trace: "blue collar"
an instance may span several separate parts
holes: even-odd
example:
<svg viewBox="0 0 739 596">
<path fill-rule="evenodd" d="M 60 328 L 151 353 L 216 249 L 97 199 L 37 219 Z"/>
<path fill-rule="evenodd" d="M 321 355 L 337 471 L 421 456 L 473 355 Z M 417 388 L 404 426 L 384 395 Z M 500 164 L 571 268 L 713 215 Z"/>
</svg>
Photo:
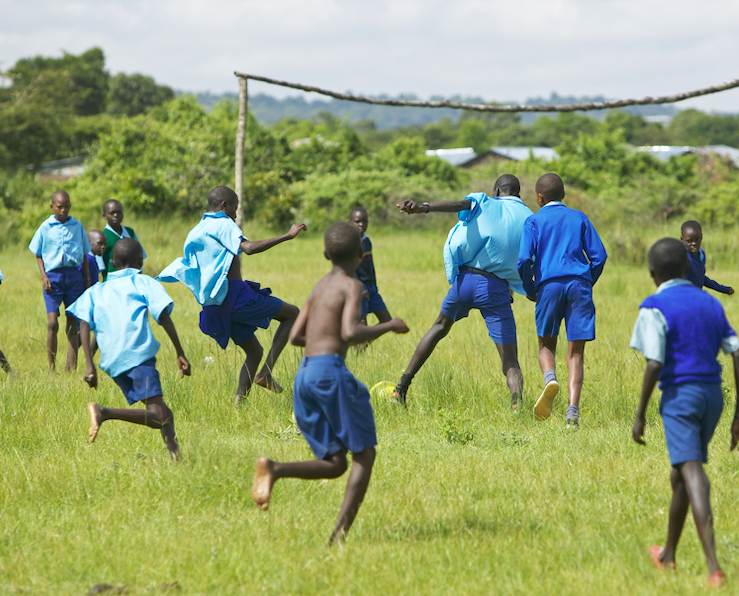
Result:
<svg viewBox="0 0 739 596">
<path fill-rule="evenodd" d="M 55 214 L 53 214 L 46 220 L 49 225 L 67 225 L 74 221 L 74 219 L 72 216 L 68 216 L 67 220 L 64 222 L 60 222 L 60 221 L 56 219 Z"/>
<path fill-rule="evenodd" d="M 226 213 L 222 211 L 219 211 L 215 212 L 207 212 L 203 214 L 203 218 L 201 219 L 212 218 L 224 218 L 231 219 Z"/>
</svg>

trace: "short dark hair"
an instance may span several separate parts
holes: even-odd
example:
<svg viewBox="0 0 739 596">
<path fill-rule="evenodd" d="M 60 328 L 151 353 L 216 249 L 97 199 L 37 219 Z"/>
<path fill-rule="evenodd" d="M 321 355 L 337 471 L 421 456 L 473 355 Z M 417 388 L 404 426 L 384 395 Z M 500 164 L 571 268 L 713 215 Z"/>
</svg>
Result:
<svg viewBox="0 0 739 596">
<path fill-rule="evenodd" d="M 688 229 L 696 230 L 702 234 L 702 228 L 699 222 L 692 220 L 688 220 L 682 224 L 681 229 L 681 235 L 684 235 L 685 231 Z"/>
<path fill-rule="evenodd" d="M 494 193 L 497 188 L 501 194 L 500 196 L 520 196 L 520 182 L 516 176 L 509 174 L 502 174 L 496 181 L 494 185 Z"/>
<path fill-rule="evenodd" d="M 122 210 L 122 203 L 119 201 L 115 199 L 111 199 L 104 202 L 102 208 L 102 213 L 105 214 L 106 210 L 110 206 L 115 204 L 120 205 Z"/>
<path fill-rule="evenodd" d="M 133 267 L 138 264 L 139 261 L 143 259 L 143 250 L 140 244 L 137 240 L 129 238 L 124 238 L 117 241 L 113 248 L 112 260 L 113 260 L 118 269 L 123 269 Z"/>
<path fill-rule="evenodd" d="M 324 232 L 324 242 L 326 254 L 329 258 L 334 263 L 347 261 L 357 256 L 361 248 L 361 238 L 359 232 L 355 226 L 347 222 L 336 222 Z"/>
<path fill-rule="evenodd" d="M 224 186 L 218 186 L 211 190 L 208 196 L 208 205 L 211 210 L 214 211 L 220 208 L 222 202 L 234 202 L 238 204 L 238 197 L 234 191 L 228 187 Z"/>
<path fill-rule="evenodd" d="M 684 277 L 688 272 L 689 268 L 687 251 L 684 244 L 678 240 L 673 238 L 662 238 L 651 247 L 648 254 L 648 262 L 654 271 L 663 282 L 671 279 Z"/>
<path fill-rule="evenodd" d="M 57 189 L 52 195 L 50 200 L 51 204 L 57 197 L 67 198 L 66 199 L 70 200 L 69 194 L 65 190 L 61 189 Z"/>
<path fill-rule="evenodd" d="M 350 218 L 356 212 L 368 213 L 366 209 L 362 206 L 360 205 L 356 205 L 358 206 L 353 207 L 350 212 Z"/>
<path fill-rule="evenodd" d="M 542 195 L 546 200 L 547 202 L 554 201 L 561 201 L 565 195 L 564 184 L 560 176 L 554 173 L 546 173 L 537 180 L 535 188 L 535 192 Z"/>
</svg>

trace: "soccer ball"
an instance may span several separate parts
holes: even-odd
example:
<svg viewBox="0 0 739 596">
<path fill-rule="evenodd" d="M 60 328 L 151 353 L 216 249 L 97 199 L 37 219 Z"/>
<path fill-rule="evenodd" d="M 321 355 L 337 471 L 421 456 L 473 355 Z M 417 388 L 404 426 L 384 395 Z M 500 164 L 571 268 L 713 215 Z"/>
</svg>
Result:
<svg viewBox="0 0 739 596">
<path fill-rule="evenodd" d="M 384 399 L 388 401 L 393 401 L 393 393 L 395 389 L 395 384 L 389 381 L 381 381 L 373 386 L 370 390 L 370 396 L 376 400 L 380 399 Z"/>
</svg>

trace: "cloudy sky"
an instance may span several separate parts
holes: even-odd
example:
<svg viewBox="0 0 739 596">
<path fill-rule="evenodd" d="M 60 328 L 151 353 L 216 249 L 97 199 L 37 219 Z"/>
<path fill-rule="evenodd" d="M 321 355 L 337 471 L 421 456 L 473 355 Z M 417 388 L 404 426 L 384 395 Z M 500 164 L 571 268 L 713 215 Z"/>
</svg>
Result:
<svg viewBox="0 0 739 596">
<path fill-rule="evenodd" d="M 729 0 L 446 0 L 200 0 L 0 0 L 0 68 L 11 66 L 19 57 L 81 52 L 95 45 L 104 48 L 110 72 L 142 72 L 179 90 L 221 92 L 238 90 L 232 72 L 236 70 L 343 91 L 371 94 L 412 92 L 422 97 L 459 94 L 494 100 L 522 101 L 532 96 L 602 94 L 610 98 L 673 94 L 739 78 L 739 1 Z M 739 89 L 677 105 L 739 113 Z M 250 82 L 250 92 L 265 92 L 280 96 L 297 92 Z"/>
</svg>

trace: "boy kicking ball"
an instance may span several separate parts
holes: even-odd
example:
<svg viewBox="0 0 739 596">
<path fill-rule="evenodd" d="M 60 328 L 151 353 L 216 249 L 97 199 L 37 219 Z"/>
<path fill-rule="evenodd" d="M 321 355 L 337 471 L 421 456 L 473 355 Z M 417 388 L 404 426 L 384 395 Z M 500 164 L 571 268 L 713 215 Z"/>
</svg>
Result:
<svg viewBox="0 0 739 596">
<path fill-rule="evenodd" d="M 361 238 L 356 228 L 348 222 L 339 222 L 329 227 L 324 236 L 326 258 L 332 261 L 333 269 L 316 284 L 290 332 L 290 343 L 305 347 L 305 356 L 295 377 L 293 395 L 295 417 L 298 425 L 316 457 L 314 461 L 283 463 L 262 457 L 257 460 L 252 492 L 255 503 L 263 510 L 268 509 L 273 484 L 281 478 L 324 479 L 341 477 L 347 469 L 347 451 L 352 453 L 353 463 L 339 517 L 328 544 L 342 539 L 349 531 L 367 490 L 375 457 L 376 434 L 373 413 L 367 388 L 357 381 L 345 365 L 344 359 L 349 345 L 374 340 L 389 331 L 406 334 L 409 330 L 402 320 L 394 319 L 369 327 L 359 322 L 363 284 L 353 277 L 361 256 Z"/>
<path fill-rule="evenodd" d="M 647 358 L 640 401 L 632 433 L 635 442 L 644 445 L 645 414 L 654 386 L 659 378 L 662 395 L 660 407 L 671 465 L 672 502 L 670 508 L 667 540 L 664 548 L 654 545 L 649 550 L 649 555 L 658 568 L 675 569 L 675 554 L 687 513 L 691 507 L 709 569 L 708 585 L 714 587 L 723 587 L 725 580 L 716 557 L 712 512 L 709 498 L 710 484 L 703 467 L 707 460 L 708 446 L 720 417 L 724 404 L 721 383 L 721 366 L 717 360 L 719 350 L 732 354 L 735 380 L 739 393 L 739 340 L 728 322 L 720 302 L 684 279 L 689 269 L 687 252 L 679 240 L 666 238 L 657 242 L 649 251 L 649 270 L 658 290 L 641 304 L 630 345 Z M 731 431 L 731 450 L 739 443 L 739 397 Z"/>
<path fill-rule="evenodd" d="M 107 420 L 120 420 L 160 430 L 162 437 L 173 460 L 178 461 L 180 454 L 175 432 L 173 414 L 164 401 L 155 357 L 161 344 L 153 336 L 148 320 L 148 313 L 164 328 L 176 351 L 178 366 L 181 376 L 190 375 L 190 365 L 181 346 L 174 324 L 170 318 L 173 302 L 161 285 L 150 277 L 139 273 L 143 263 L 143 252 L 140 244 L 134 239 L 123 239 L 116 242 L 111 261 L 116 270 L 110 273 L 105 283 L 97 284 L 84 293 L 69 309 L 80 321 L 82 345 L 87 364 L 86 381 L 91 388 L 97 388 L 97 378 L 90 345 L 90 331 L 94 329 L 101 353 L 100 366 L 120 387 L 130 405 L 141 402 L 146 409 L 112 409 L 93 403 L 87 404 L 91 422 L 89 433 L 90 442 L 95 442 L 100 426 Z"/>
</svg>

